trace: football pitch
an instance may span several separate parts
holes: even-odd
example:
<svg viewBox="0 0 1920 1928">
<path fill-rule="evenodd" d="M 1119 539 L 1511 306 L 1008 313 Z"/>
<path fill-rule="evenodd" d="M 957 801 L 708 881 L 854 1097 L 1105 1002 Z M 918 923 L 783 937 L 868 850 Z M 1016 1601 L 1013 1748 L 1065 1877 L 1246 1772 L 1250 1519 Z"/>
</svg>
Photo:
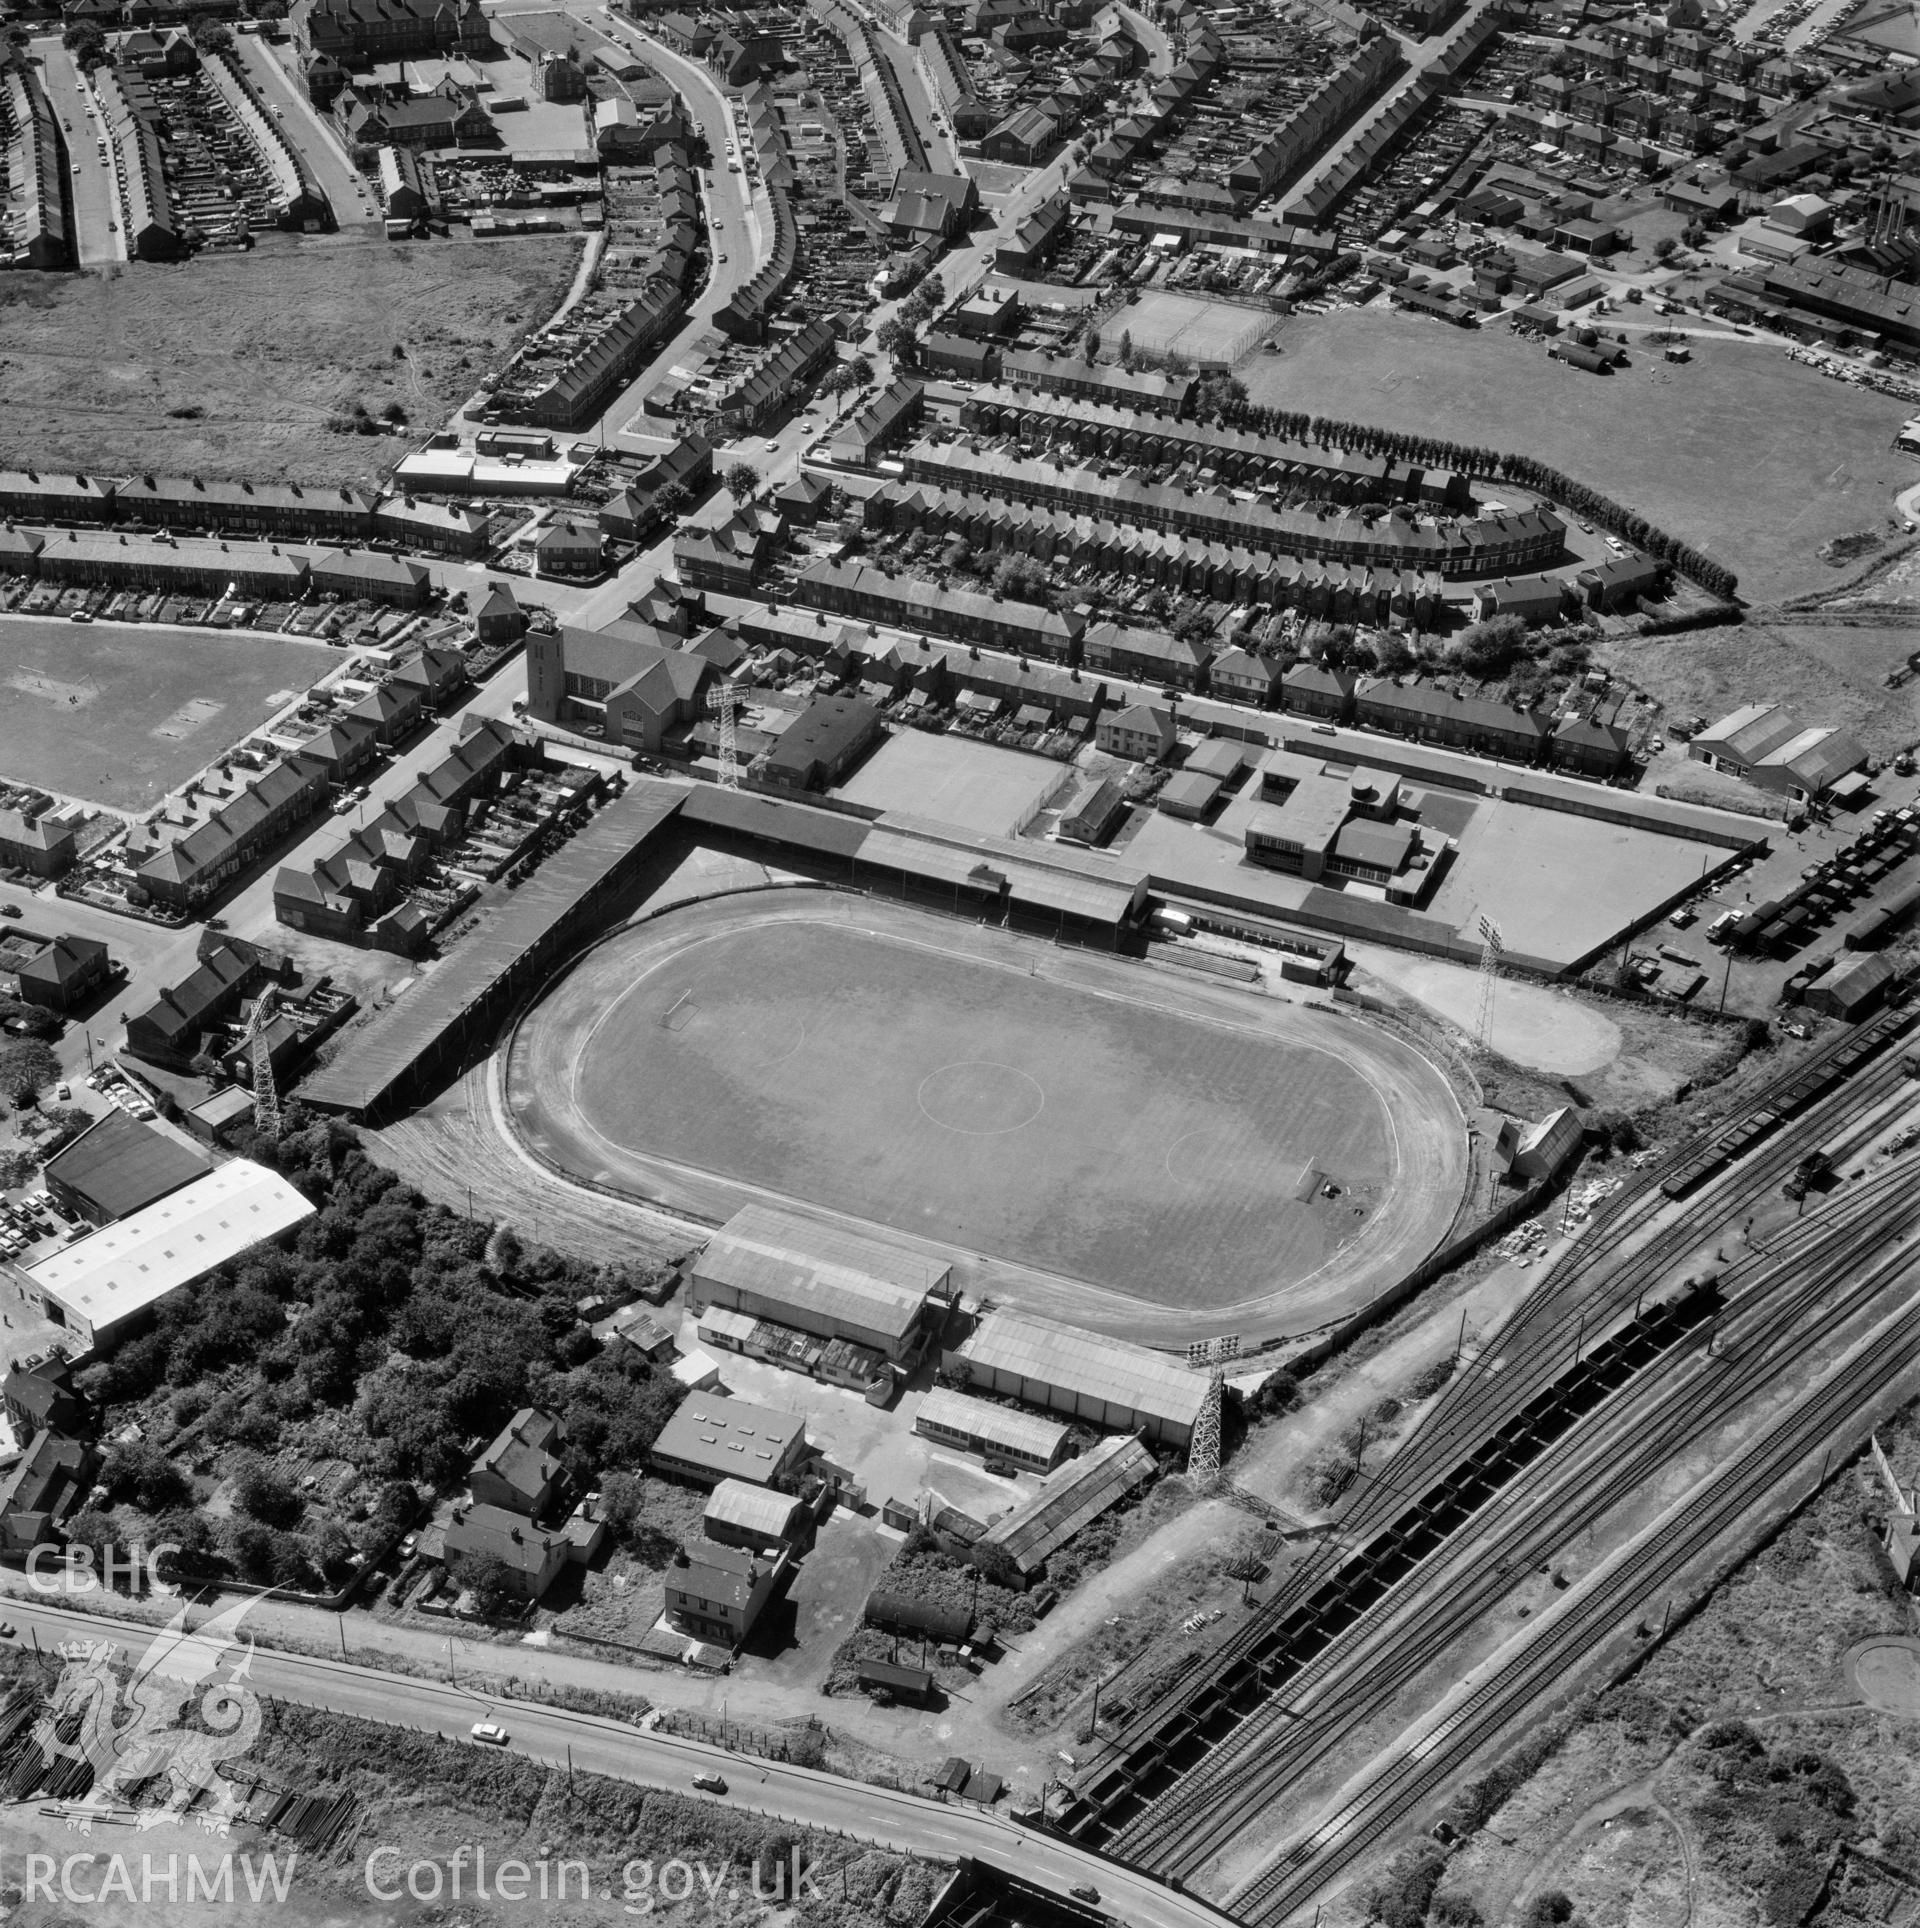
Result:
<svg viewBox="0 0 1920 1928">
<path fill-rule="evenodd" d="M 143 811 L 267 719 L 276 706 L 267 699 L 301 693 L 340 659 L 323 645 L 253 634 L 8 616 L 0 619 L 0 776 L 126 812 Z"/>
<path fill-rule="evenodd" d="M 1443 1080 L 1415 1054 L 1355 1024 L 1263 999 L 1189 996 L 1171 975 L 1100 959 L 1096 989 L 1072 954 L 873 903 L 798 894 L 772 912 L 711 905 L 641 926 L 593 950 L 529 1018 L 515 1043 L 510 1089 L 516 1113 L 545 1155 L 586 1177 L 719 1218 L 753 1197 L 787 1200 L 1173 1309 L 1246 1307 L 1367 1256 L 1374 1289 L 1407 1247 L 1428 1248 L 1449 1222 L 1459 1191 L 1460 1123 Z"/>
</svg>

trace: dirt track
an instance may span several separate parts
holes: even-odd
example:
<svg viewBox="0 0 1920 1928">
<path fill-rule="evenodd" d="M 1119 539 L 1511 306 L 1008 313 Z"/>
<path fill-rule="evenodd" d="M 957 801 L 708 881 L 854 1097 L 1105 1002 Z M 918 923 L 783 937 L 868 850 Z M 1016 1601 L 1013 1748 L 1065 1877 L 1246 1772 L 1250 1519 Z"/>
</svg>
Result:
<svg viewBox="0 0 1920 1928">
<path fill-rule="evenodd" d="M 676 1261 L 704 1237 L 703 1229 L 619 1199 L 604 1197 L 552 1176 L 520 1152 L 503 1126 L 493 1121 L 490 1100 L 491 1062 L 474 1068 L 424 1110 L 396 1124 L 362 1133 L 369 1155 L 436 1200 L 456 1209 L 510 1222 L 529 1237 L 585 1259 Z"/>
</svg>

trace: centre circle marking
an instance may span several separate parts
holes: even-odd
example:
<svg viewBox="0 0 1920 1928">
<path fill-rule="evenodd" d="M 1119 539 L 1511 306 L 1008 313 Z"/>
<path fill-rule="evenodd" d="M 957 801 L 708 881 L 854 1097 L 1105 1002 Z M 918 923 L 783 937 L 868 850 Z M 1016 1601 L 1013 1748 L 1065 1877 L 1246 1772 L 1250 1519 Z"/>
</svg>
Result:
<svg viewBox="0 0 1920 1928">
<path fill-rule="evenodd" d="M 927 1074 L 917 1088 L 918 1109 L 936 1126 L 960 1135 L 985 1136 L 1002 1135 L 1021 1130 L 1039 1116 L 1045 1105 L 1045 1090 L 1030 1074 L 998 1061 L 957 1061 Z M 1004 1122 L 970 1122 L 1004 1116 Z"/>
</svg>

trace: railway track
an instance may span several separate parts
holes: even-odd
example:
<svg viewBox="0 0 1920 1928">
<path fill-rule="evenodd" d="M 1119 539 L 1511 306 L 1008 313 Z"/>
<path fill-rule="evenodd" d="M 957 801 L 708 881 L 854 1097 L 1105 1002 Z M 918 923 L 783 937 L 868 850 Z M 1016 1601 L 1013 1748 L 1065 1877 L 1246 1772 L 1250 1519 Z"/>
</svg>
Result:
<svg viewBox="0 0 1920 1928">
<path fill-rule="evenodd" d="M 1111 1781 L 1144 1748 L 1150 1748 L 1196 1699 L 1254 1668 L 1256 1683 L 1264 1680 L 1259 1658 L 1287 1617 L 1391 1523 L 1394 1513 L 1462 1460 L 1472 1443 L 1484 1439 L 1553 1382 L 1565 1365 L 1570 1333 L 1575 1348 L 1612 1330 L 1645 1293 L 1702 1248 L 1701 1208 L 1710 1208 L 1721 1231 L 1766 1197 L 1812 1147 L 1844 1144 L 1910 1084 L 1898 1059 L 1886 1054 L 1835 1091 L 1823 1091 L 1770 1143 L 1738 1163 L 1681 1218 L 1662 1189 L 1663 1175 L 1688 1161 L 1689 1147 L 1639 1177 L 1544 1276 L 1495 1344 L 1482 1352 L 1390 1462 L 1391 1479 L 1370 1474 L 1340 1520 L 1340 1529 L 1265 1606 L 1174 1688 L 1127 1724 L 1077 1778 L 1078 1805 L 1061 1818 L 1068 1833 L 1105 1839 L 1122 1854 L 1130 1827 L 1116 1831 L 1108 1822 Z M 1820 1081 L 1845 1049 L 1860 1047 L 1858 1030 L 1768 1085 L 1741 1114 L 1740 1124 L 1778 1110 L 1783 1093 Z M 1877 1027 L 1881 1050 L 1901 1033 L 1913 1014 L 1899 1013 Z"/>
<path fill-rule="evenodd" d="M 1886 1286 L 1867 1261 L 1894 1236 L 1920 1237 L 1920 1160 L 1906 1160 L 1861 1188 L 1829 1219 L 1807 1222 L 1769 1254 L 1751 1254 L 1728 1278 L 1737 1295 L 1719 1325 L 1712 1355 L 1701 1341 L 1650 1366 L 1493 1497 L 1475 1516 L 1471 1539 L 1449 1539 L 1381 1600 L 1317 1647 L 1299 1640 L 1260 1662 L 1267 1698 L 1245 1708 L 1172 1789 L 1131 1820 L 1110 1843 L 1112 1853 L 1172 1873 L 1190 1875 L 1343 1741 L 1356 1723 L 1376 1716 L 1429 1667 L 1449 1636 L 1477 1623 L 1511 1591 L 1511 1573 L 1550 1558 L 1626 1489 L 1660 1471 L 1675 1455 L 1731 1416 L 1810 1321 L 1852 1317 Z M 1437 1594 L 1445 1604 L 1437 1613 L 1426 1605 Z"/>
<path fill-rule="evenodd" d="M 1721 1536 L 1793 1474 L 1817 1450 L 1856 1423 L 1862 1410 L 1920 1364 L 1920 1302 L 1911 1299 L 1735 1461 L 1717 1471 L 1583 1588 L 1525 1645 L 1469 1690 L 1300 1843 L 1229 1898 L 1229 1911 L 1258 1928 L 1283 1922 L 1456 1776 L 1470 1759 L 1565 1678 L 1567 1671 L 1651 1600 L 1676 1585 Z M 1911 1290 L 1920 1267 L 1909 1250 L 1890 1267 Z"/>
</svg>

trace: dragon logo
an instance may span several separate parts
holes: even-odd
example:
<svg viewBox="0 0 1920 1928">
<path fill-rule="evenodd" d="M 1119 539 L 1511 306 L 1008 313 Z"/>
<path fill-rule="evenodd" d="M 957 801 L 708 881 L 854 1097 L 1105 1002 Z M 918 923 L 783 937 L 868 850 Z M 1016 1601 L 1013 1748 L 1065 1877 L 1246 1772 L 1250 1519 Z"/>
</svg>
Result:
<svg viewBox="0 0 1920 1928">
<path fill-rule="evenodd" d="M 199 1818 L 208 1831 L 225 1836 L 241 1805 L 232 1783 L 217 1773 L 220 1762 L 248 1752 L 263 1724 L 259 1699 L 247 1683 L 253 1660 L 252 1640 L 241 1650 L 236 1627 L 256 1598 L 252 1595 L 190 1631 L 185 1600 L 169 1625 L 158 1633 L 124 1681 L 113 1663 L 118 1646 L 108 1641 L 77 1640 L 59 1645 L 64 1671 L 33 1732 L 44 1759 L 83 1762 L 92 1769 L 91 1787 L 85 1798 L 68 1806 L 68 1827 L 91 1833 L 95 1819 L 126 1818 L 135 1791 L 152 1782 L 165 1781 L 165 1801 L 139 1808 L 133 1817 L 141 1830 L 183 1819 L 201 1795 L 210 1797 Z M 220 1671 L 232 1659 L 231 1674 Z"/>
</svg>

